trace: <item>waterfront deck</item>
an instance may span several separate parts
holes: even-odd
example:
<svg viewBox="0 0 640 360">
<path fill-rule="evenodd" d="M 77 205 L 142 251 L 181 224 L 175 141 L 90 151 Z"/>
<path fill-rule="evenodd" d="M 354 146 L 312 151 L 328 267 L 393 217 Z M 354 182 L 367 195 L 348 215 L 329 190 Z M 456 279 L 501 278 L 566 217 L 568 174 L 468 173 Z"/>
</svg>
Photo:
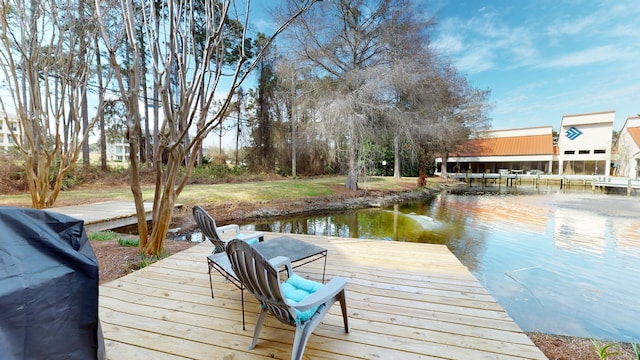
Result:
<svg viewBox="0 0 640 360">
<path fill-rule="evenodd" d="M 305 351 L 305 358 L 312 359 L 546 359 L 493 298 L 444 245 L 436 245 L 295 235 L 295 237 L 328 249 L 326 277 L 342 276 L 350 279 L 347 288 L 347 303 L 351 333 L 344 334 L 339 306 L 335 305 L 310 338 Z M 213 277 L 215 299 L 211 299 L 206 258 L 213 248 L 210 243 L 203 243 L 100 287 L 100 316 L 105 339 L 108 359 L 227 359 L 290 358 L 293 329 L 268 316 L 255 350 L 248 350 L 259 306 L 251 295 L 246 296 L 247 330 L 242 331 L 240 291 L 214 272 Z M 296 273 L 320 281 L 323 262 L 313 262 L 296 269 Z M 265 241 L 281 235 L 266 232 Z"/>
<path fill-rule="evenodd" d="M 566 189 L 576 187 L 586 188 L 590 187 L 595 190 L 594 184 L 601 186 L 613 183 L 615 187 L 621 180 L 610 177 L 604 177 L 596 175 L 567 175 L 512 173 L 505 174 L 495 173 L 455 173 L 453 174 L 447 174 L 449 178 L 455 179 L 465 183 L 470 186 L 474 184 L 478 184 L 483 187 L 487 185 L 503 186 L 529 185 L 537 188 L 541 186 L 558 186 L 562 189 Z M 623 180 L 626 188 L 627 181 Z"/>
<path fill-rule="evenodd" d="M 89 233 L 118 228 L 137 224 L 135 205 L 133 201 L 128 202 L 118 201 L 107 201 L 103 202 L 46 209 L 49 211 L 59 213 L 75 218 L 83 220 L 85 225 L 85 230 Z M 151 220 L 152 215 L 153 203 L 145 202 L 144 204 L 147 222 Z"/>
<path fill-rule="evenodd" d="M 599 178 L 592 183 L 592 189 L 600 189 L 601 191 L 605 191 L 616 188 L 619 189 L 626 189 L 626 194 L 629 195 L 640 190 L 640 181 L 636 179 L 624 178 L 619 178 L 605 177 L 603 178 Z"/>
</svg>

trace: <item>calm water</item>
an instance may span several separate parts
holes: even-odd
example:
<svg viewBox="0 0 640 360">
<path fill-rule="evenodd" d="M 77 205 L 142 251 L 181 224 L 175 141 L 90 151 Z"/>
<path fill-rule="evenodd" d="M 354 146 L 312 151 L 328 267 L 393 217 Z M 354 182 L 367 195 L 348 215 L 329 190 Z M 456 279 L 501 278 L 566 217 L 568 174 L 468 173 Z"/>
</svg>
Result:
<svg viewBox="0 0 640 360">
<path fill-rule="evenodd" d="M 640 198 L 615 195 L 603 195 L 586 192 L 579 194 L 557 193 L 530 195 L 462 195 L 442 194 L 430 200 L 383 209 L 370 209 L 330 215 L 289 219 L 254 225 L 257 230 L 289 233 L 299 233 L 346 237 L 445 244 L 491 293 L 523 330 L 604 339 L 640 342 Z"/>
</svg>

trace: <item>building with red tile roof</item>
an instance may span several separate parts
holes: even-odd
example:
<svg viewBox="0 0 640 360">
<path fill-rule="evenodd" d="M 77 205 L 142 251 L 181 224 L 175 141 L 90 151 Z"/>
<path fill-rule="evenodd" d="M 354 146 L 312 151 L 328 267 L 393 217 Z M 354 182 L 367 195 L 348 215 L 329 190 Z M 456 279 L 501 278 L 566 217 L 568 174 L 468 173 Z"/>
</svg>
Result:
<svg viewBox="0 0 640 360">
<path fill-rule="evenodd" d="M 447 165 L 447 173 L 471 172 L 476 173 L 529 173 L 579 175 L 608 175 L 611 164 L 611 154 L 612 128 L 615 117 L 615 111 L 563 116 L 561 127 L 556 140 L 552 126 L 516 129 L 488 131 L 462 145 L 456 152 L 449 154 Z M 442 174 L 442 158 L 436 160 L 437 174 Z"/>
<path fill-rule="evenodd" d="M 614 175 L 632 178 L 640 178 L 640 116 L 636 117 L 628 117 L 620 133 L 616 144 L 617 152 L 617 157 Z"/>
</svg>

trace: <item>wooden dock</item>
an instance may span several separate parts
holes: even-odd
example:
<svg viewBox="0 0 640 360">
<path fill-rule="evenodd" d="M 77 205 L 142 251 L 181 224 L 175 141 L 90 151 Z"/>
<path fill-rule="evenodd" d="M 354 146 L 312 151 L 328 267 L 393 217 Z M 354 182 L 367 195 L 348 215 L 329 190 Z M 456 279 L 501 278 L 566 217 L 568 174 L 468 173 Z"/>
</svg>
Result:
<svg viewBox="0 0 640 360">
<path fill-rule="evenodd" d="M 618 178 L 606 177 L 604 178 L 600 178 L 593 182 L 592 183 L 592 189 L 594 190 L 598 189 L 602 191 L 607 191 L 607 190 L 616 188 L 621 189 L 626 189 L 627 196 L 631 195 L 639 190 L 640 190 L 640 181 L 636 179 L 624 178 Z"/>
<path fill-rule="evenodd" d="M 527 184 L 538 189 L 541 186 L 559 186 L 560 189 L 567 189 L 577 187 L 586 188 L 591 187 L 593 191 L 597 188 L 616 187 L 622 187 L 630 189 L 640 189 L 640 181 L 632 181 L 625 178 L 605 177 L 594 175 L 565 175 L 539 174 L 523 174 L 519 173 L 515 174 L 511 173 L 507 174 L 493 173 L 455 173 L 446 175 L 450 178 L 455 179 L 469 186 L 477 183 L 484 190 L 485 186 L 491 185 L 500 187 L 503 186 L 509 187 L 518 185 Z"/>
<path fill-rule="evenodd" d="M 438 245 L 294 235 L 300 239 L 327 248 L 327 280 L 337 275 L 349 278 L 346 295 L 351 333 L 344 334 L 339 305 L 335 305 L 310 338 L 305 351 L 305 359 L 546 359 L 543 353 L 537 348 L 493 298 L 444 245 Z M 211 299 L 206 257 L 214 247 L 207 241 L 100 287 L 100 316 L 105 339 L 108 359 L 289 359 L 294 329 L 280 323 L 271 316 L 267 318 L 256 348 L 248 351 L 259 307 L 254 298 L 246 293 L 247 329 L 242 331 L 240 291 L 214 271 L 213 278 L 215 298 Z M 322 262 L 313 262 L 296 269 L 297 274 L 319 281 L 322 273 Z M 281 235 L 266 232 L 265 241 Z"/>
<path fill-rule="evenodd" d="M 128 202 L 118 201 L 107 201 L 104 202 L 80 205 L 61 207 L 46 209 L 48 211 L 59 213 L 75 218 L 83 220 L 85 225 L 85 232 L 90 233 L 118 228 L 137 224 L 135 205 L 133 201 Z M 151 221 L 153 203 L 144 203 L 147 221 Z"/>
</svg>

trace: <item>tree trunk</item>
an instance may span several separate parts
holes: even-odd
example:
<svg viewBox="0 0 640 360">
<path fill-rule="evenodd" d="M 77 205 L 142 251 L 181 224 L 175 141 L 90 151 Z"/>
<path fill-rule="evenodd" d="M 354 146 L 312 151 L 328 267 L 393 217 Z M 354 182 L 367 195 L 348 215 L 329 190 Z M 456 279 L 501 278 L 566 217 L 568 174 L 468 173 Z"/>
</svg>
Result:
<svg viewBox="0 0 640 360">
<path fill-rule="evenodd" d="M 87 90 L 86 85 L 83 85 L 81 105 L 82 109 L 82 132 L 85 133 L 88 131 L 89 126 L 88 103 L 87 94 Z M 90 156 L 89 137 L 86 137 L 82 144 L 82 150 L 83 166 L 90 166 Z"/>
<path fill-rule="evenodd" d="M 399 138 L 397 134 L 394 138 L 394 178 L 396 179 L 400 179 L 401 177 L 401 171 L 400 167 L 401 163 L 400 150 Z"/>
<path fill-rule="evenodd" d="M 156 194 L 154 198 L 151 233 L 147 243 L 140 249 L 147 255 L 153 255 L 159 257 L 162 253 L 165 239 L 171 222 L 173 209 L 176 199 L 176 194 L 174 185 L 177 172 L 185 156 L 175 156 L 175 150 L 172 150 L 173 153 L 168 156 L 164 177 L 161 173 L 156 172 Z"/>
<path fill-rule="evenodd" d="M 449 178 L 448 177 L 447 169 L 448 155 L 449 154 L 445 153 L 442 156 L 442 160 L 441 177 L 445 179 Z"/>
<path fill-rule="evenodd" d="M 146 57 L 146 53 L 143 53 L 143 69 L 142 84 L 142 88 L 144 103 L 144 131 L 142 145 L 141 156 L 143 156 L 143 163 L 147 164 L 151 162 L 152 154 L 151 144 L 150 137 L 151 137 L 150 130 L 150 122 L 149 109 L 148 104 L 149 104 L 147 84 L 147 74 Z"/>
<path fill-rule="evenodd" d="M 162 253 L 165 239 L 172 220 L 174 207 L 177 199 L 180 193 L 188 181 L 191 171 L 195 165 L 198 150 L 201 146 L 201 138 L 195 138 L 191 156 L 186 156 L 181 145 L 173 145 L 177 148 L 169 149 L 167 163 L 163 171 L 156 171 L 156 190 L 154 198 L 151 233 L 147 242 L 141 249 L 145 254 L 159 257 Z M 176 184 L 183 162 L 185 158 L 190 159 L 186 165 L 185 174 L 180 184 Z M 156 154 L 156 158 L 162 158 L 161 154 Z M 161 165 L 156 165 L 158 169 L 162 169 Z"/>
<path fill-rule="evenodd" d="M 426 167 L 427 155 L 423 154 L 421 158 L 420 165 L 419 176 L 417 181 L 417 185 L 418 187 L 422 187 L 426 186 Z"/>
<path fill-rule="evenodd" d="M 100 110 L 99 119 L 100 147 L 100 162 L 101 170 L 106 172 L 108 170 L 107 163 L 106 141 L 104 112 Z M 100 99 L 104 98 L 103 78 L 101 62 L 101 57 L 99 43 L 97 35 L 94 39 L 94 43 L 96 54 L 97 73 L 98 83 L 98 90 L 100 94 Z"/>
<path fill-rule="evenodd" d="M 358 190 L 358 175 L 359 171 L 358 164 L 358 143 L 352 133 L 352 138 L 349 150 L 348 167 L 348 171 L 345 186 L 347 189 L 354 190 Z"/>
<path fill-rule="evenodd" d="M 129 155 L 130 165 L 130 185 L 134 199 L 134 202 L 136 210 L 137 226 L 139 237 L 139 245 L 140 249 L 145 249 L 148 238 L 146 215 L 140 181 L 139 164 L 137 156 L 137 142 L 139 138 L 137 134 L 132 134 L 129 139 L 130 149 Z"/>
</svg>

